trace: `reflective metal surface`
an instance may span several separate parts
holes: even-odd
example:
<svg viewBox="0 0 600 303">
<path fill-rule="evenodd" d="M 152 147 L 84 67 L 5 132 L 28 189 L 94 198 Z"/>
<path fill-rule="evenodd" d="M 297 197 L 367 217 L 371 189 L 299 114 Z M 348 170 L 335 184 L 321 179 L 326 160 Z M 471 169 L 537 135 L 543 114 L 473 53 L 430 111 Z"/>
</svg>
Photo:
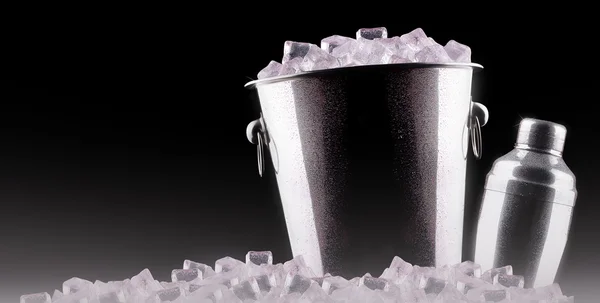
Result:
<svg viewBox="0 0 600 303">
<path fill-rule="evenodd" d="M 572 211 L 576 198 L 575 177 L 563 160 L 562 155 L 566 134 L 565 126 L 546 121 L 525 118 L 521 123 L 515 149 L 504 156 L 496 160 L 492 169 L 488 175 L 478 224 L 474 262 L 481 264 L 483 270 L 512 264 L 514 274 L 525 276 L 525 287 L 539 287 L 553 283 L 558 270 L 567 241 L 572 215 Z"/>
<path fill-rule="evenodd" d="M 246 85 L 257 89 L 263 116 L 249 125 L 247 131 L 248 139 L 255 144 L 261 141 L 272 158 L 288 230 L 289 238 L 294 255 L 304 255 L 308 264 L 319 271 L 351 277 L 383 270 L 395 255 L 422 266 L 453 264 L 461 261 L 466 164 L 468 151 L 473 144 L 480 156 L 481 148 L 480 127 L 488 121 L 487 110 L 483 105 L 471 101 L 472 70 L 478 65 L 456 64 L 396 64 L 335 69 L 255 81 Z M 476 134 L 477 140 L 469 142 L 470 133 Z"/>
</svg>

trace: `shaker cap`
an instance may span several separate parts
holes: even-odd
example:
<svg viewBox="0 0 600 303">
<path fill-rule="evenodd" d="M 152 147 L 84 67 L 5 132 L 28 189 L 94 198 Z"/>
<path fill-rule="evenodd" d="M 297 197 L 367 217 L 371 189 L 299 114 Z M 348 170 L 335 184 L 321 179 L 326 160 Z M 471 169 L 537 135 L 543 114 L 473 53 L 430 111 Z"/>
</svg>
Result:
<svg viewBox="0 0 600 303">
<path fill-rule="evenodd" d="M 555 155 L 560 156 L 563 152 L 566 135 L 566 126 L 549 121 L 528 118 L 524 118 L 520 123 L 516 143 L 516 148 L 530 149 Z"/>
</svg>

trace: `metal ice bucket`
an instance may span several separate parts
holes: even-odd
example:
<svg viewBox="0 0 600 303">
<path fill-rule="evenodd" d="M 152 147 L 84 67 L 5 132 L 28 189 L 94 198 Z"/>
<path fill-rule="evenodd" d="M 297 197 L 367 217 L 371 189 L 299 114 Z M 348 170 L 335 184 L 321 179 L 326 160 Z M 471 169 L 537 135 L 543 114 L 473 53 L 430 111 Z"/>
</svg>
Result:
<svg viewBox="0 0 600 303">
<path fill-rule="evenodd" d="M 467 155 L 471 145 L 477 158 L 481 155 L 481 126 L 487 122 L 488 114 L 486 107 L 471 100 L 472 70 L 483 68 L 476 64 L 437 64 L 411 63 L 340 68 L 248 82 L 246 86 L 257 90 L 262 111 L 261 117 L 248 125 L 247 134 L 250 141 L 258 145 L 259 173 L 263 174 L 265 150 L 269 150 L 279 189 L 293 255 L 303 255 L 316 274 L 330 273 L 351 277 L 383 270 L 396 255 L 411 263 L 423 266 L 439 266 L 461 262 Z"/>
</svg>

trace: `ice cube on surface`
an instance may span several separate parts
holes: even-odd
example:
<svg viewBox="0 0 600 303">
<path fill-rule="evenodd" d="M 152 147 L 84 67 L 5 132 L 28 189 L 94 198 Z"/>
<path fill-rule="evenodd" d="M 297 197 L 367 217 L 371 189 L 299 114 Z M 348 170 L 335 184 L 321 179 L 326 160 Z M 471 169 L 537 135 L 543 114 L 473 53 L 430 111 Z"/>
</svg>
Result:
<svg viewBox="0 0 600 303">
<path fill-rule="evenodd" d="M 80 291 L 89 289 L 93 289 L 93 283 L 89 281 L 75 277 L 68 280 L 63 283 L 63 294 L 67 295 L 76 293 Z"/>
<path fill-rule="evenodd" d="M 315 277 L 315 275 L 312 270 L 307 265 L 305 261 L 303 256 L 300 255 L 291 260 L 284 263 L 283 266 L 283 270 L 287 273 L 295 274 L 299 274 L 309 278 Z"/>
<path fill-rule="evenodd" d="M 282 67 L 281 63 L 274 61 L 270 61 L 270 63 L 263 69 L 258 73 L 257 78 L 260 79 L 268 78 L 278 76 Z"/>
<path fill-rule="evenodd" d="M 257 282 L 255 278 L 250 278 L 233 287 L 233 291 L 238 298 L 243 301 L 246 300 L 258 300 L 260 295 L 261 291 Z"/>
<path fill-rule="evenodd" d="M 267 264 L 272 265 L 273 263 L 273 255 L 271 251 L 251 251 L 246 254 L 246 264 L 254 264 L 258 265 Z"/>
<path fill-rule="evenodd" d="M 51 298 L 49 294 L 45 292 L 41 293 L 39 293 L 24 295 L 20 297 L 20 303 L 52 303 Z"/>
<path fill-rule="evenodd" d="M 400 284 L 411 274 L 413 270 L 413 266 L 399 257 L 395 256 L 392 261 L 389 267 L 385 269 L 380 278 L 384 278 L 393 282 L 393 283 Z"/>
<path fill-rule="evenodd" d="M 388 290 L 390 286 L 389 281 L 385 279 L 381 278 L 375 278 L 370 276 L 364 275 L 359 281 L 359 286 L 364 286 L 372 290 Z"/>
<path fill-rule="evenodd" d="M 244 264 L 242 261 L 235 259 L 231 257 L 225 257 L 220 259 L 215 262 L 215 272 L 217 273 L 230 271 L 240 266 L 243 266 Z"/>
<path fill-rule="evenodd" d="M 507 266 L 500 267 L 487 270 L 482 274 L 481 279 L 490 283 L 493 283 L 493 280 L 496 275 L 501 274 L 512 275 L 513 273 L 513 269 L 511 265 L 507 265 Z"/>
<path fill-rule="evenodd" d="M 197 269 L 176 269 L 172 270 L 171 276 L 172 282 L 182 282 L 180 281 L 190 282 L 196 279 L 202 279 L 202 273 L 199 269 L 195 268 Z"/>
<path fill-rule="evenodd" d="M 456 287 L 461 293 L 466 294 L 470 291 L 470 290 L 479 288 L 485 285 L 487 283 L 486 282 L 480 279 L 474 277 L 466 276 L 460 276 L 455 278 L 455 281 Z"/>
<path fill-rule="evenodd" d="M 52 298 L 52 302 L 57 301 L 58 301 L 58 299 L 62 298 L 64 295 L 61 291 L 57 290 L 56 289 L 53 293 Z"/>
<path fill-rule="evenodd" d="M 424 290 L 426 294 L 434 294 L 436 295 L 440 293 L 448 284 L 446 280 L 433 277 L 422 277 L 421 281 L 419 286 Z"/>
<path fill-rule="evenodd" d="M 191 281 L 162 282 L 155 280 L 147 268 L 130 279 L 119 281 L 99 281 L 91 282 L 76 278 L 65 281 L 69 295 L 56 290 L 52 302 L 49 295 L 45 293 L 21 296 L 21 303 L 159 303 L 165 302 L 182 303 L 385 303 L 481 303 L 486 302 L 569 303 L 574 302 L 574 298 L 565 296 L 558 284 L 535 288 L 522 288 L 522 276 L 512 275 L 512 266 L 506 266 L 486 271 L 482 276 L 488 276 L 492 282 L 476 277 L 479 266 L 471 262 L 436 267 L 414 266 L 398 257 L 394 258 L 389 266 L 380 277 L 374 277 L 369 273 L 349 280 L 328 274 L 316 278 L 301 255 L 283 264 L 270 264 L 252 260 L 254 256 L 261 256 L 260 260 L 271 259 L 272 255 L 249 251 L 246 263 L 228 257 L 220 259 L 222 264 L 235 264 L 230 271 L 222 271 L 204 279 L 195 278 Z M 189 271 L 201 275 L 200 267 L 191 262 L 184 262 L 184 268 L 179 272 Z"/>
<path fill-rule="evenodd" d="M 166 289 L 160 290 L 156 292 L 155 299 L 156 299 L 160 300 L 157 302 L 167 302 L 174 301 L 184 295 L 184 290 L 180 287 L 173 287 Z"/>
<path fill-rule="evenodd" d="M 355 40 L 349 37 L 342 36 L 338 35 L 333 35 L 328 37 L 321 40 L 321 49 L 331 54 L 334 49 L 350 41 L 355 41 Z"/>
<path fill-rule="evenodd" d="M 215 274 L 216 274 L 212 267 L 208 265 L 197 262 L 196 262 L 189 260 L 185 260 L 183 265 L 183 269 L 199 269 L 202 273 L 203 278 L 209 277 L 214 275 Z"/>
<path fill-rule="evenodd" d="M 290 272 L 287 276 L 286 280 L 284 285 L 283 294 L 290 294 L 294 293 L 303 294 L 310 286 L 314 282 L 309 278 L 305 277 L 301 275 Z"/>
<path fill-rule="evenodd" d="M 330 277 L 325 277 L 321 285 L 322 288 L 326 293 L 331 294 L 335 291 L 339 289 L 343 289 L 344 288 L 349 287 L 353 284 L 341 276 L 332 276 Z"/>
<path fill-rule="evenodd" d="M 126 303 L 126 298 L 124 292 L 121 290 L 114 290 L 112 291 L 106 292 L 99 294 L 98 295 L 98 303 Z"/>
<path fill-rule="evenodd" d="M 493 278 L 493 284 L 499 284 L 505 287 L 512 287 L 523 288 L 524 286 L 524 277 L 519 275 L 508 275 L 500 273 Z"/>
<path fill-rule="evenodd" d="M 156 291 L 163 289 L 159 282 L 154 279 L 151 273 L 148 269 L 145 269 L 137 275 L 131 278 L 130 285 L 133 289 L 131 290 L 142 295 L 147 295 Z"/>
<path fill-rule="evenodd" d="M 482 298 L 484 302 L 501 302 L 505 300 L 510 300 L 510 298 L 509 293 L 505 290 L 484 290 L 481 296 L 481 300 Z"/>
<path fill-rule="evenodd" d="M 463 63 L 471 63 L 471 49 L 467 46 L 463 44 L 459 43 L 454 40 L 450 40 L 444 47 L 444 48 L 449 56 L 454 62 Z"/>
<path fill-rule="evenodd" d="M 373 40 L 379 38 L 386 38 L 388 37 L 388 33 L 386 28 L 384 27 L 377 27 L 375 28 L 363 28 L 359 29 L 356 33 L 356 39 L 360 39 Z"/>
<path fill-rule="evenodd" d="M 471 261 L 466 261 L 461 263 L 454 266 L 453 267 L 456 273 L 467 276 L 471 277 L 480 278 L 481 276 L 481 266 Z"/>
</svg>

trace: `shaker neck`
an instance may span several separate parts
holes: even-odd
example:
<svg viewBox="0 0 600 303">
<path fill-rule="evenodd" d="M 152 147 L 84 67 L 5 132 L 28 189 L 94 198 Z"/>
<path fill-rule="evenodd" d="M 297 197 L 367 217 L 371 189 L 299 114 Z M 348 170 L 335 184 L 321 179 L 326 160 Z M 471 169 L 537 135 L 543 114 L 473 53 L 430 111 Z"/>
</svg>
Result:
<svg viewBox="0 0 600 303">
<path fill-rule="evenodd" d="M 562 157 L 562 152 L 557 150 L 545 148 L 539 148 L 526 144 L 515 143 L 515 147 L 516 149 L 530 151 L 546 154 L 552 155 L 558 157 Z"/>
</svg>

